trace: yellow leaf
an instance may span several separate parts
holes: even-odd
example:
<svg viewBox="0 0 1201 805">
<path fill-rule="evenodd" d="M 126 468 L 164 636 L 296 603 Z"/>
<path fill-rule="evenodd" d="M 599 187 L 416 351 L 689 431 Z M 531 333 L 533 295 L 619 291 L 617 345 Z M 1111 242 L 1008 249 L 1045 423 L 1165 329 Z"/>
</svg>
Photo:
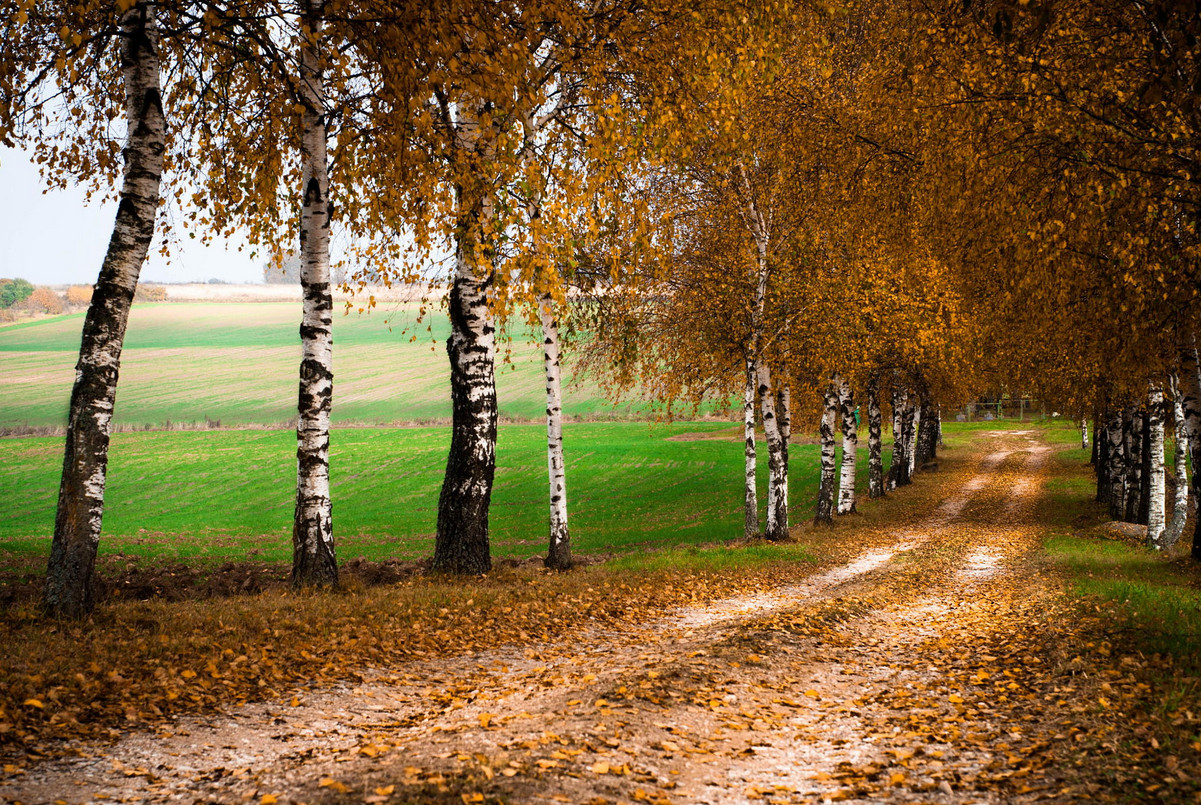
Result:
<svg viewBox="0 0 1201 805">
<path fill-rule="evenodd" d="M 805 691 L 804 695 L 815 699 L 821 698 L 816 690 L 811 689 L 806 691 Z"/>
<path fill-rule="evenodd" d="M 278 796 L 275 794 L 264 794 L 260 799 L 260 805 L 275 805 L 278 801 Z"/>
<path fill-rule="evenodd" d="M 44 709 L 45 705 L 39 699 L 31 698 L 24 701 L 25 706 L 33 707 L 39 709 Z"/>
<path fill-rule="evenodd" d="M 346 785 L 332 778 L 327 777 L 320 779 L 319 787 L 328 788 L 339 793 L 347 793 L 351 790 Z"/>
<path fill-rule="evenodd" d="M 608 763 L 602 761 L 592 765 L 589 770 L 596 774 L 606 774 L 610 773 L 610 767 Z"/>
<path fill-rule="evenodd" d="M 374 789 L 374 793 L 379 796 L 389 796 L 394 793 L 395 789 L 395 785 L 389 785 L 382 787 L 378 787 Z"/>
<path fill-rule="evenodd" d="M 892 786 L 899 786 L 904 784 L 905 780 L 905 775 L 899 771 L 891 775 L 889 779 L 889 784 Z"/>
<path fill-rule="evenodd" d="M 488 713 L 483 713 L 478 716 L 479 723 L 481 728 L 488 728 L 491 721 L 494 717 L 494 714 Z"/>
<path fill-rule="evenodd" d="M 960 695 L 956 694 L 951 694 L 949 697 L 949 702 L 959 704 L 964 702 L 964 699 Z"/>
</svg>

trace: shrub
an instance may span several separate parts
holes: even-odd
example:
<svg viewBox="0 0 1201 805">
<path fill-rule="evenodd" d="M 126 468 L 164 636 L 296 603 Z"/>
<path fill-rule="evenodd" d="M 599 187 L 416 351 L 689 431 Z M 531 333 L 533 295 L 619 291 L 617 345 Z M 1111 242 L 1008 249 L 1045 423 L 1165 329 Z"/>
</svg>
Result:
<svg viewBox="0 0 1201 805">
<path fill-rule="evenodd" d="M 14 279 L 0 279 L 0 308 L 8 308 L 28 298 L 34 291 L 34 286 L 25 279 L 18 278 Z"/>
<path fill-rule="evenodd" d="M 84 307 L 90 304 L 91 298 L 93 291 L 93 287 L 85 285 L 71 285 L 66 292 L 66 299 L 69 306 L 74 307 Z"/>
<path fill-rule="evenodd" d="M 22 304 L 29 309 L 36 312 L 43 312 L 49 314 L 58 314 L 63 312 L 64 308 L 63 298 L 48 288 L 43 286 L 36 287 Z"/>
<path fill-rule="evenodd" d="M 164 287 L 156 285 L 143 285 L 139 284 L 135 293 L 135 301 L 144 302 L 162 302 L 167 300 L 167 292 Z"/>
</svg>

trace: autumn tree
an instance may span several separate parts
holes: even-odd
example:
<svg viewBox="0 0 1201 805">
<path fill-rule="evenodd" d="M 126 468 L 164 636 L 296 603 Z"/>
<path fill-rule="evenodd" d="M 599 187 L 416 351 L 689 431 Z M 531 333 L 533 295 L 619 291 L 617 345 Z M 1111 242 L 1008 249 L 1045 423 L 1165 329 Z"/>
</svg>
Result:
<svg viewBox="0 0 1201 805">
<path fill-rule="evenodd" d="M 158 4 L 147 0 L 120 0 L 114 6 L 100 9 L 56 3 L 22 3 L 3 16 L 4 39 L 8 43 L 0 85 L 0 140 L 32 147 L 51 181 L 65 183 L 72 177 L 88 177 L 95 187 L 120 169 L 119 201 L 113 232 L 85 320 L 69 411 L 62 478 L 43 603 L 48 614 L 79 618 L 94 606 L 93 571 L 101 527 L 109 441 L 124 333 L 139 274 L 153 239 L 167 144 L 162 92 Z M 119 154 L 96 134 L 119 112 L 125 123 L 125 143 Z M 118 73 L 109 61 L 115 49 Z"/>
</svg>

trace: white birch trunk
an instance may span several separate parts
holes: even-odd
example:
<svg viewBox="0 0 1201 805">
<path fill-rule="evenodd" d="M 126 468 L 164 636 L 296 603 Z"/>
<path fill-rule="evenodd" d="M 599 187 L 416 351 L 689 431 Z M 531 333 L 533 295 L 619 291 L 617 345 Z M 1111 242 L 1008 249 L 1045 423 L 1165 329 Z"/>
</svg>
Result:
<svg viewBox="0 0 1201 805">
<path fill-rule="evenodd" d="M 918 454 L 917 447 L 917 436 L 920 432 L 921 416 L 921 405 L 915 404 L 912 406 L 910 420 L 904 424 L 906 431 L 906 445 L 909 461 L 909 473 L 911 477 L 916 472 Z"/>
<path fill-rule="evenodd" d="M 543 337 L 547 406 L 547 439 L 550 517 L 549 524 L 549 545 L 546 566 L 557 569 L 569 569 L 572 563 L 566 496 L 565 462 L 563 450 L 560 348 L 558 324 L 553 312 L 554 301 L 549 297 L 544 297 L 540 305 L 540 313 Z"/>
<path fill-rule="evenodd" d="M 825 391 L 823 413 L 820 426 L 821 456 L 821 470 L 814 522 L 818 524 L 832 524 L 835 502 L 836 470 L 836 453 L 835 430 L 838 414 L 838 398 L 833 379 Z"/>
<path fill-rule="evenodd" d="M 913 438 L 912 427 L 912 415 L 910 409 L 910 395 L 906 389 L 894 386 L 892 397 L 893 409 L 893 448 L 889 476 L 889 489 L 907 485 L 911 482 L 910 470 Z"/>
<path fill-rule="evenodd" d="M 882 436 L 881 432 L 882 420 L 879 402 L 878 381 L 874 375 L 868 380 L 867 393 L 869 434 L 868 435 L 869 457 L 869 497 L 873 499 L 885 496 L 884 474 L 882 464 Z"/>
<path fill-rule="evenodd" d="M 854 397 L 853 392 L 846 380 L 839 378 L 839 401 L 841 417 L 842 444 L 843 452 L 840 470 L 837 513 L 843 515 L 855 512 L 855 500 L 857 445 L 858 439 L 854 413 Z"/>
<path fill-rule="evenodd" d="M 1191 482 L 1189 486 L 1194 512 L 1201 511 L 1197 505 L 1199 491 L 1197 480 L 1197 468 L 1201 466 L 1201 363 L 1194 345 L 1181 350 L 1181 365 L 1179 375 L 1180 390 L 1182 394 L 1188 442 L 1187 448 L 1193 473 Z M 1201 541 L 1198 537 L 1196 525 L 1194 525 L 1191 550 L 1192 558 L 1201 562 Z"/>
<path fill-rule="evenodd" d="M 1184 395 L 1178 377 L 1173 375 L 1170 388 L 1173 402 L 1174 436 L 1174 461 L 1175 491 L 1170 521 L 1166 527 L 1162 545 L 1165 550 L 1172 548 L 1179 540 L 1183 533 L 1187 521 L 1189 496 L 1189 486 L 1187 465 L 1188 449 L 1190 438 L 1188 422 L 1185 414 Z"/>
<path fill-rule="evenodd" d="M 757 368 L 759 398 L 768 450 L 769 476 L 765 537 L 772 541 L 782 541 L 788 539 L 787 470 L 783 434 L 777 417 L 775 400 L 772 389 L 770 368 L 761 361 Z"/>
<path fill-rule="evenodd" d="M 1087 419 L 1082 418 L 1080 422 L 1081 434 L 1081 448 L 1084 450 L 1088 450 L 1090 446 L 1089 439 Z"/>
<path fill-rule="evenodd" d="M 791 416 L 790 389 L 789 385 L 784 385 L 777 394 L 776 406 L 778 426 L 780 433 L 782 450 L 781 463 L 784 478 L 780 484 L 780 501 L 783 507 L 781 518 L 785 526 L 786 536 L 788 532 L 789 478 L 789 456 L 791 433 Z"/>
<path fill-rule="evenodd" d="M 1149 545 L 1162 549 L 1166 522 L 1166 489 L 1164 443 L 1163 408 L 1164 397 L 1162 389 L 1154 386 L 1149 393 L 1147 415 L 1149 423 L 1149 429 L 1150 475 L 1148 479 L 1147 540 Z"/>
<path fill-rule="evenodd" d="M 746 361 L 746 373 L 744 395 L 744 536 L 749 539 L 757 537 L 759 532 L 759 522 L 757 496 L 757 462 L 755 436 L 755 419 L 756 373 L 754 357 L 748 354 Z"/>
<path fill-rule="evenodd" d="M 300 71 L 302 194 L 300 233 L 300 274 L 303 296 L 303 315 L 300 331 L 302 341 L 297 424 L 297 488 L 293 535 L 293 586 L 337 583 L 337 567 L 333 533 L 329 475 L 329 445 L 333 382 L 332 349 L 332 298 L 329 245 L 330 221 L 324 83 L 317 46 L 321 37 L 324 0 L 306 0 L 302 19 L 309 32 L 300 45 L 299 63 Z"/>
<path fill-rule="evenodd" d="M 447 306 L 452 331 L 446 342 L 451 371 L 452 437 L 439 503 L 433 570 L 460 575 L 482 574 L 490 571 L 489 510 L 495 471 L 498 410 L 495 383 L 496 342 L 494 321 L 487 292 L 494 280 L 496 255 L 491 247 L 497 204 L 490 176 L 469 173 L 461 177 L 456 188 L 455 268 Z M 472 154 L 486 164 L 494 150 L 490 132 L 479 123 L 482 103 L 470 101 L 460 104 L 456 129 L 459 149 Z"/>
<path fill-rule="evenodd" d="M 51 616 L 74 618 L 85 616 L 96 603 L 93 579 L 103 513 L 109 442 L 124 335 L 139 275 L 153 239 L 160 196 L 166 137 L 166 125 L 160 89 L 159 35 L 156 18 L 157 3 L 140 0 L 120 15 L 119 51 L 127 129 L 120 200 L 112 233 L 84 323 L 74 384 L 70 400 L 63 466 L 42 608 Z"/>
<path fill-rule="evenodd" d="M 1139 520 L 1139 512 L 1142 499 L 1142 414 L 1136 407 L 1128 410 L 1124 434 L 1126 462 L 1125 469 L 1124 511 L 1123 520 L 1136 524 Z"/>
</svg>

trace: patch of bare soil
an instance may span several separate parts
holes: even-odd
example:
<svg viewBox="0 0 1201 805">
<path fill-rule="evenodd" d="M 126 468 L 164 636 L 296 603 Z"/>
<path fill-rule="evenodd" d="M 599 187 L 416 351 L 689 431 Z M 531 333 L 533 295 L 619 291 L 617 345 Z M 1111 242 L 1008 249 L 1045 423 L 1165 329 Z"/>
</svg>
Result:
<svg viewBox="0 0 1201 805">
<path fill-rule="evenodd" d="M 648 618 L 617 630 L 584 632 L 575 640 L 503 649 L 380 669 L 358 686 L 311 691 L 286 701 L 246 705 L 212 717 L 179 719 L 154 732 L 134 732 L 112 745 L 84 745 L 78 758 L 44 762 L 0 783 L 0 796 L 15 801 L 468 803 L 479 802 L 699 803 L 768 802 L 1016 802 L 1106 799 L 1090 769 L 1121 730 L 1097 713 L 1098 682 L 1080 677 L 1090 649 L 1073 639 L 1058 580 L 1044 576 L 1030 558 L 1041 537 L 1032 507 L 1042 487 L 1045 445 L 1009 435 L 968 474 L 943 480 L 948 495 L 928 518 L 868 547 L 847 563 L 788 586 Z"/>
</svg>

